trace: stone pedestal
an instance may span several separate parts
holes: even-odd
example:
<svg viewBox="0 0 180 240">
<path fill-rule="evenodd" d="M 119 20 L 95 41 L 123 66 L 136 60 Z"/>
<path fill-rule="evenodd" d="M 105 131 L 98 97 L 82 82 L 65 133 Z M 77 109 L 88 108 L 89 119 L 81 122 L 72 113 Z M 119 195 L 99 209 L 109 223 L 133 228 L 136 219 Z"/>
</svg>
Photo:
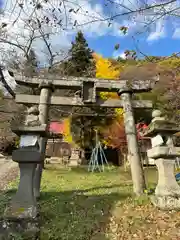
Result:
<svg viewBox="0 0 180 240">
<path fill-rule="evenodd" d="M 152 196 L 151 199 L 154 205 L 160 208 L 165 210 L 180 209 L 180 187 L 176 181 L 174 174 L 174 168 L 175 160 L 171 159 L 164 159 L 160 158 L 155 161 L 156 164 L 158 169 L 158 182 L 157 186 L 155 190 L 155 196 Z"/>
<path fill-rule="evenodd" d="M 11 218 L 15 217 L 22 218 L 36 218 L 37 214 L 37 204 L 35 196 L 34 198 L 33 186 L 34 176 L 36 165 L 35 163 L 19 163 L 20 173 L 20 180 L 19 184 L 18 189 L 15 196 L 13 197 L 9 207 L 7 209 L 5 213 L 5 215 L 10 217 Z"/>
<path fill-rule="evenodd" d="M 151 202 L 157 207 L 163 210 L 180 210 L 180 197 L 172 196 L 163 196 L 153 195 L 155 196 L 151 196 Z"/>
<path fill-rule="evenodd" d="M 155 192 L 156 195 L 170 196 L 168 195 L 175 196 L 180 196 L 180 187 L 176 181 L 174 174 L 174 170 L 175 160 L 171 159 L 164 159 L 160 158 L 155 161 L 156 165 L 157 165 L 159 177 L 158 178 L 158 183 Z"/>
<path fill-rule="evenodd" d="M 73 149 L 72 152 L 71 157 L 69 161 L 69 166 L 75 167 L 79 165 L 79 151 Z"/>
<path fill-rule="evenodd" d="M 76 159 L 70 159 L 70 161 L 69 166 L 72 167 L 77 167 L 78 165 L 78 160 Z"/>
<path fill-rule="evenodd" d="M 0 239 L 9 239 L 9 236 L 12 235 L 17 237 L 18 240 L 18 236 L 24 237 L 28 237 L 27 236 L 31 239 L 35 239 L 39 234 L 39 230 L 38 209 L 36 199 L 34 195 L 33 189 L 34 181 L 34 176 L 36 165 L 35 163 L 19 163 L 20 173 L 20 180 L 17 192 L 5 210 L 4 217 L 1 221 L 0 228 Z"/>
</svg>

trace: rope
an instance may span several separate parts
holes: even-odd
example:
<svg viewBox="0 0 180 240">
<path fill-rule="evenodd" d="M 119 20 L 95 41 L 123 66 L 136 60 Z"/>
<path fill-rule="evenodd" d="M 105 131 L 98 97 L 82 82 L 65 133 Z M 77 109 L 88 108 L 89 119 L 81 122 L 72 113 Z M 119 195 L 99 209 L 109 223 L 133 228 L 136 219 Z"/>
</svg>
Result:
<svg viewBox="0 0 180 240">
<path fill-rule="evenodd" d="M 95 130 L 96 136 L 96 145 L 94 149 L 93 148 L 90 160 L 88 167 L 88 172 L 92 172 L 96 171 L 103 172 L 104 170 L 104 162 L 109 167 L 108 162 L 103 149 L 101 145 L 101 143 L 99 139 L 97 130 Z M 101 164 L 99 164 L 99 160 L 98 162 L 99 159 Z"/>
</svg>

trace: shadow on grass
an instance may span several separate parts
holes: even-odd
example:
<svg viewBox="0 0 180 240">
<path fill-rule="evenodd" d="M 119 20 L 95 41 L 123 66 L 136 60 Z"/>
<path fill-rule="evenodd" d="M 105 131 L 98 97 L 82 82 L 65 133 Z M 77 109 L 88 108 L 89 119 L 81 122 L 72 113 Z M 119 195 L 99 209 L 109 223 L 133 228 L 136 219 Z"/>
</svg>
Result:
<svg viewBox="0 0 180 240">
<path fill-rule="evenodd" d="M 71 167 L 71 171 L 75 173 L 83 173 L 81 174 L 87 173 L 91 174 L 93 172 L 88 172 L 88 166 L 79 166 L 77 167 Z M 119 171 L 120 168 L 116 167 L 108 166 L 110 167 L 104 166 L 105 172 L 108 173 L 108 172 L 111 173 Z M 99 174 L 103 173 L 101 172 L 97 170 L 98 171 L 94 171 L 94 173 L 99 173 Z"/>
<path fill-rule="evenodd" d="M 124 187 L 124 184 L 115 184 L 108 186 L 104 186 L 94 187 L 81 190 L 83 189 L 79 190 L 81 189 L 78 189 L 71 192 L 74 193 L 80 194 L 81 192 L 81 194 L 86 193 L 93 191 L 96 191 L 106 189 L 118 188 L 122 187 L 120 188 Z"/>
<path fill-rule="evenodd" d="M 88 166 L 84 166 L 70 167 L 65 168 L 63 167 L 59 167 L 59 165 L 57 164 L 51 164 L 46 167 L 45 171 L 51 172 L 52 170 L 53 172 L 55 171 L 62 174 L 67 174 L 68 172 L 81 175 L 93 174 L 97 174 L 100 175 L 105 173 L 108 177 L 108 175 L 118 174 L 122 175 L 127 178 L 130 179 L 131 179 L 131 176 L 130 169 L 126 172 L 125 172 L 123 167 L 118 167 L 110 166 L 109 169 L 106 165 L 104 172 L 95 171 L 93 172 L 88 172 Z"/>
<path fill-rule="evenodd" d="M 108 239 L 105 235 L 105 227 L 108 222 L 111 215 L 111 210 L 116 202 L 120 200 L 123 201 L 127 198 L 130 197 L 130 193 L 125 192 L 117 193 L 116 192 L 107 194 L 93 194 L 89 195 L 90 191 L 96 190 L 95 188 L 92 188 L 81 191 L 73 191 L 51 192 L 42 192 L 41 197 L 39 201 L 40 211 L 40 215 L 41 231 L 39 239 L 44 240 L 100 240 L 104 240 Z M 16 189 L 12 189 L 7 192 L 1 192 L 0 197 L 1 202 L 0 207 L 0 212 L 2 217 L 5 207 L 9 201 L 16 192 Z"/>
<path fill-rule="evenodd" d="M 116 202 L 120 200 L 123 201 L 131 195 L 127 193 L 114 193 L 98 195 L 94 194 L 90 195 L 82 194 L 82 191 L 78 192 L 70 191 L 65 191 L 63 192 L 42 192 L 41 197 L 40 203 L 41 211 L 41 239 L 46 240 L 51 239 L 56 240 L 86 240 L 84 239 L 103 240 L 108 239 L 105 235 L 105 227 L 111 215 L 111 210 Z M 88 193 L 88 188 L 85 192 Z"/>
</svg>

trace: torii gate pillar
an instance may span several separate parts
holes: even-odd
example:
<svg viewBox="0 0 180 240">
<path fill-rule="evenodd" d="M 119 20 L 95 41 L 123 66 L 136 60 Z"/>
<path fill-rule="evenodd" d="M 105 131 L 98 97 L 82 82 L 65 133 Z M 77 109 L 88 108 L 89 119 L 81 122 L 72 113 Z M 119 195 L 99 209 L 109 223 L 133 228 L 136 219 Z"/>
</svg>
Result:
<svg viewBox="0 0 180 240">
<path fill-rule="evenodd" d="M 128 149 L 128 155 L 130 162 L 132 179 L 133 181 L 133 186 L 134 192 L 138 195 L 144 194 L 142 193 L 143 189 L 145 189 L 145 182 L 142 165 L 139 150 L 137 136 L 135 123 L 133 110 L 132 103 L 132 90 L 127 88 L 128 89 L 119 89 L 118 94 L 121 98 L 123 102 L 123 112 L 125 129 L 127 141 Z"/>
<path fill-rule="evenodd" d="M 47 124 L 48 122 L 49 103 L 51 95 L 53 91 L 53 87 L 52 84 L 51 84 L 43 82 L 39 85 L 39 87 L 41 90 L 40 94 L 39 109 L 39 119 L 42 125 L 43 124 Z M 42 175 L 42 172 L 44 164 L 46 149 L 47 141 L 47 137 L 41 137 L 40 143 L 41 159 L 41 164 L 37 164 L 36 171 L 35 169 L 34 184 L 34 194 L 36 198 L 39 198 L 40 196 L 40 187 Z"/>
</svg>

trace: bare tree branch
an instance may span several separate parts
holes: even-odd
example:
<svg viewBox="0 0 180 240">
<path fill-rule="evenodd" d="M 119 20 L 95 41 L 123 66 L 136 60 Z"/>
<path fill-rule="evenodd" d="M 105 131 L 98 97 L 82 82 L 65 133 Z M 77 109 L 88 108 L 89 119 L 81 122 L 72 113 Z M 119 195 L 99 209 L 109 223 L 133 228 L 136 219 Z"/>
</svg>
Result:
<svg viewBox="0 0 180 240">
<path fill-rule="evenodd" d="M 5 78 L 2 71 L 2 67 L 0 67 L 0 80 L 4 86 L 5 88 L 12 97 L 15 98 L 15 93 L 14 92 L 5 79 Z"/>
</svg>

